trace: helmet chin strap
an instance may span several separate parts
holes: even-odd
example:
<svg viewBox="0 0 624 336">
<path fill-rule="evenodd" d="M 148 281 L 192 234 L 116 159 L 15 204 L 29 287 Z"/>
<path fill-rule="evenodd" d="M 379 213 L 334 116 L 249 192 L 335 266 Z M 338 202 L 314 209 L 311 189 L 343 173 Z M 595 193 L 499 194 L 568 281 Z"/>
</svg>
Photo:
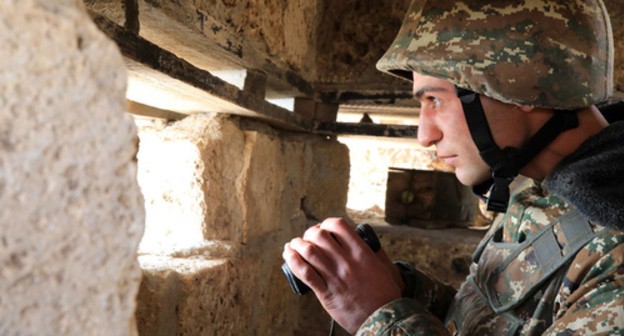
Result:
<svg viewBox="0 0 624 336">
<path fill-rule="evenodd" d="M 509 186 L 520 170 L 536 156 L 561 133 L 578 126 L 578 117 L 575 111 L 558 111 L 537 131 L 521 149 L 509 147 L 501 149 L 495 143 L 481 104 L 478 93 L 456 87 L 457 93 L 462 105 L 469 130 L 483 160 L 489 165 L 492 178 L 480 184 L 473 187 L 473 192 L 485 201 L 488 211 L 506 212 L 510 196 Z"/>
</svg>

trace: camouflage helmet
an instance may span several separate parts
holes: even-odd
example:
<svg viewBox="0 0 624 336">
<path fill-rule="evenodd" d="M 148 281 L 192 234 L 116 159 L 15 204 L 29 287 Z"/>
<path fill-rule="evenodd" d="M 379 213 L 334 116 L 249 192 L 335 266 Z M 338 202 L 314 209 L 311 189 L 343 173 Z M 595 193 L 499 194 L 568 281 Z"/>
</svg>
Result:
<svg viewBox="0 0 624 336">
<path fill-rule="evenodd" d="M 399 32 L 390 48 L 377 64 L 379 70 L 412 80 L 412 70 L 421 74 L 449 80 L 459 87 L 476 92 L 507 103 L 559 109 L 576 109 L 604 101 L 611 95 L 613 88 L 613 39 L 609 18 L 602 0 L 494 0 L 486 3 L 479 0 L 413 0 Z"/>
</svg>

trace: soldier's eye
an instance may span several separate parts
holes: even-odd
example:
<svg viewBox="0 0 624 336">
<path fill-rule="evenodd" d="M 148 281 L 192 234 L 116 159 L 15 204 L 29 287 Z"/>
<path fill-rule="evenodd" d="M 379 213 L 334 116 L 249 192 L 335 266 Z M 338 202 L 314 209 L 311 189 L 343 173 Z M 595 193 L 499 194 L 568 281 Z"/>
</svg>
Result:
<svg viewBox="0 0 624 336">
<path fill-rule="evenodd" d="M 438 97 L 430 96 L 428 97 L 427 98 L 428 104 L 433 108 L 438 108 L 440 105 L 440 100 Z"/>
</svg>

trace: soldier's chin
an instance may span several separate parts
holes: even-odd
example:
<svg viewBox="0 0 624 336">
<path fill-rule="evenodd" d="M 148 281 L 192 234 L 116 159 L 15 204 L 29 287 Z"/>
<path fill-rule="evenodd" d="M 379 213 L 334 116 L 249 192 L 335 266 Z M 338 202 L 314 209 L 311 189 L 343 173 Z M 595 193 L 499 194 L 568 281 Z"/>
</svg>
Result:
<svg viewBox="0 0 624 336">
<path fill-rule="evenodd" d="M 455 174 L 460 183 L 466 186 L 473 187 L 478 185 L 486 181 L 490 178 L 490 174 L 475 174 L 475 172 L 465 172 L 460 169 L 455 169 Z"/>
</svg>

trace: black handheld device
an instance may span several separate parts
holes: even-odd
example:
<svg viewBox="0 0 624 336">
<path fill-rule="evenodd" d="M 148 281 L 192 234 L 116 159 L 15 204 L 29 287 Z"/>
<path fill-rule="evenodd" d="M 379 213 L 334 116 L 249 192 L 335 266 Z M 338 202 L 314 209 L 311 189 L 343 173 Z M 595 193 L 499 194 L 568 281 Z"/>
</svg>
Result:
<svg viewBox="0 0 624 336">
<path fill-rule="evenodd" d="M 376 252 L 380 249 L 380 243 L 378 238 L 371 226 L 367 224 L 361 224 L 356 227 L 356 231 L 358 235 L 362 238 L 373 251 Z M 310 288 L 294 275 L 286 263 L 283 263 L 281 268 L 287 279 L 293 291 L 294 292 L 299 295 L 303 295 L 310 291 Z"/>
</svg>

